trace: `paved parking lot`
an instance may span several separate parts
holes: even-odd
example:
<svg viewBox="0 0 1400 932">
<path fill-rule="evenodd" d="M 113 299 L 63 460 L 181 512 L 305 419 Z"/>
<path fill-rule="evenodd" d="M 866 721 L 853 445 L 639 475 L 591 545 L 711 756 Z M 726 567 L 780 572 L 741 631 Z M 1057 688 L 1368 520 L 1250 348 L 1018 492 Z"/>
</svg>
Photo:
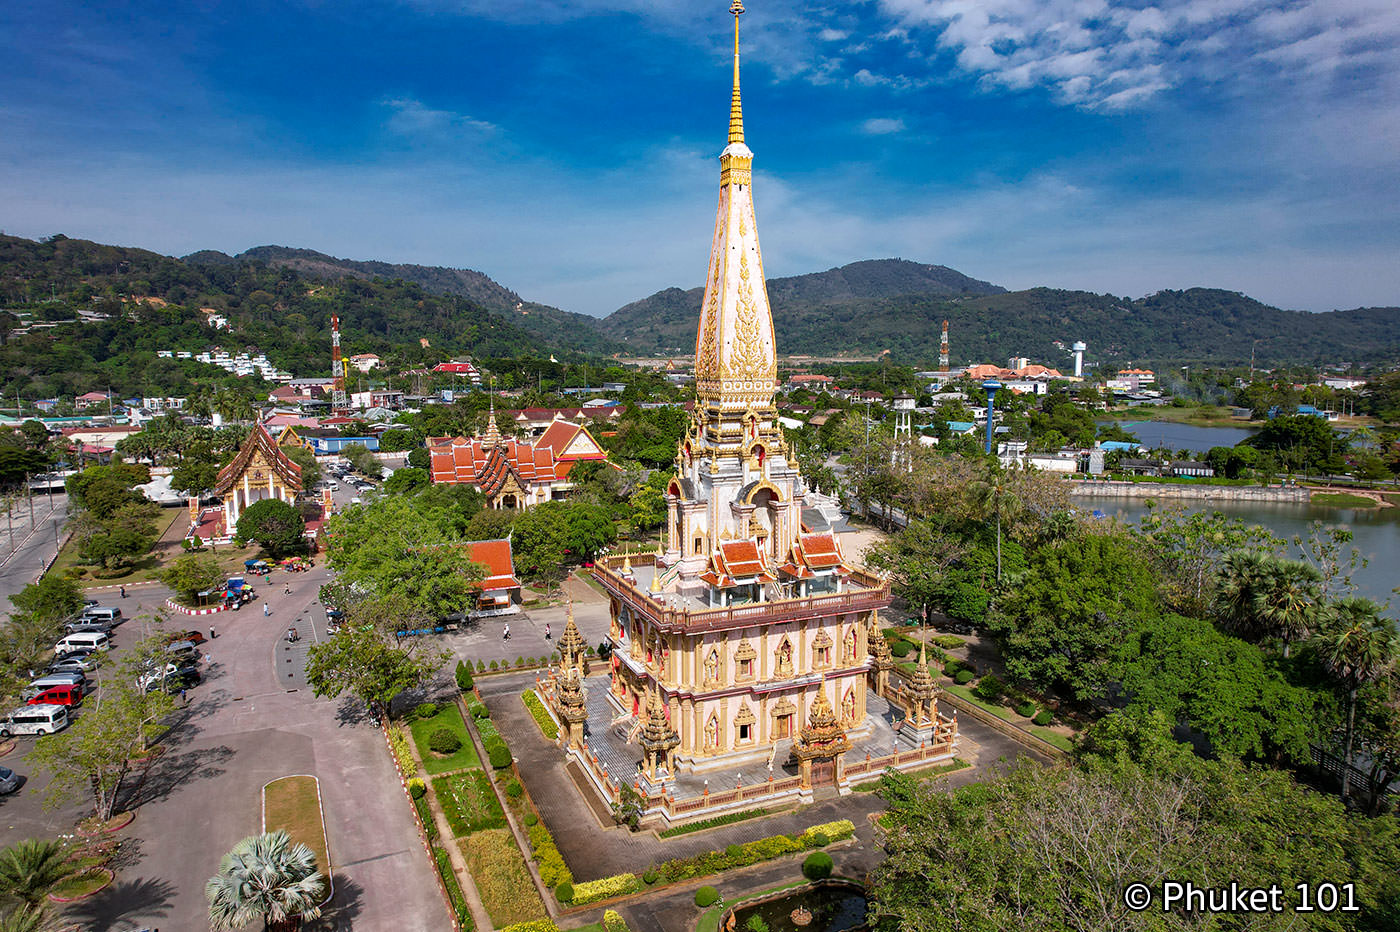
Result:
<svg viewBox="0 0 1400 932">
<path fill-rule="evenodd" d="M 69 907 L 65 914 L 88 932 L 156 927 L 170 931 L 208 928 L 204 883 L 217 869 L 220 856 L 242 837 L 261 831 L 261 785 L 285 774 L 310 773 L 320 778 L 336 891 L 325 919 L 306 928 L 344 930 L 449 929 L 450 921 L 380 731 L 365 721 L 355 703 L 317 699 L 306 689 L 301 667 L 307 648 L 325 633 L 315 594 L 327 575 L 320 567 L 307 574 L 274 573 L 271 583 L 258 582 L 259 600 L 241 611 L 193 619 L 173 617 L 170 628 L 215 626 L 218 636 L 201 647 L 209 657 L 204 681 L 191 691 L 158 761 L 128 784 L 129 800 L 139 809 L 135 822 L 125 831 L 117 882 L 95 897 Z M 65 833 L 86 810 L 82 805 L 46 812 L 41 805 L 47 777 L 32 772 L 21 756 L 35 739 L 20 739 L 20 747 L 2 763 L 30 777 L 19 793 L 0 802 L 0 843 Z M 132 586 L 124 603 L 113 590 L 93 593 L 106 604 L 119 605 L 130 618 L 160 606 L 169 593 L 158 586 Z M 140 639 L 140 622 L 130 621 L 116 630 L 117 649 Z M 285 642 L 286 628 L 295 621 L 303 639 L 293 646 Z M 260 612 L 264 592 L 273 612 L 269 618 Z M 293 594 L 282 594 L 287 581 Z"/>
</svg>

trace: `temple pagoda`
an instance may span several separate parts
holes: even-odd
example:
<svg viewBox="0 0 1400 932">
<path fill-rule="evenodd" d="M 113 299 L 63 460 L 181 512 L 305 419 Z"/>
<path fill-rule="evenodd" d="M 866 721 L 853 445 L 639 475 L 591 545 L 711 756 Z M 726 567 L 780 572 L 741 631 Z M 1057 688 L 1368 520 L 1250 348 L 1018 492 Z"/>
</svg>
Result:
<svg viewBox="0 0 1400 932">
<path fill-rule="evenodd" d="M 696 344 L 696 405 L 666 492 L 668 514 L 664 547 L 659 553 L 606 556 L 595 565 L 594 576 L 611 596 L 610 700 L 617 714 L 632 717 L 648 736 L 661 737 L 660 715 L 677 741 L 668 753 L 677 769 L 695 772 L 785 759 L 785 749 L 803 760 L 803 772 L 818 784 L 836 780 L 834 759 L 850 747 L 848 735 L 870 733 L 866 704 L 872 665 L 869 639 L 878 628 L 877 613 L 891 602 L 888 582 L 847 561 L 835 534 L 811 532 L 801 521 L 807 487 L 776 419 L 776 344 L 752 198 L 752 153 L 745 141 L 740 89 L 738 21 L 744 6 L 735 0 L 733 79 L 727 144 L 720 155 L 719 200 Z M 647 764 L 654 769 L 663 762 L 649 746 Z M 816 730 L 808 741 L 800 733 L 803 721 Z"/>
</svg>

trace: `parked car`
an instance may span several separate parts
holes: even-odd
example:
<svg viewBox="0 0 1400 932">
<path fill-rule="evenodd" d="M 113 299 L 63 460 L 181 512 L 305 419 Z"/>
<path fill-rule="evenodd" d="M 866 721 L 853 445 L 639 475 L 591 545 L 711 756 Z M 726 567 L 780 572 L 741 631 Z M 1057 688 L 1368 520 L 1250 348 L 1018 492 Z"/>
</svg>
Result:
<svg viewBox="0 0 1400 932">
<path fill-rule="evenodd" d="M 61 705 L 51 705 L 35 706 L 25 705 L 13 711 L 5 718 L 0 720 L 0 737 L 6 738 L 16 735 L 36 735 L 40 736 L 62 730 L 69 724 L 67 708 Z"/>
<path fill-rule="evenodd" d="M 196 645 L 204 643 L 206 639 L 205 635 L 198 630 L 191 629 L 187 630 L 169 633 L 166 637 L 166 644 L 169 645 L 179 641 L 189 641 Z"/>
<path fill-rule="evenodd" d="M 68 634 L 55 645 L 54 649 L 56 654 L 61 654 L 75 649 L 110 650 L 110 639 L 108 634 L 98 631 L 85 631 Z"/>
<path fill-rule="evenodd" d="M 80 632 L 98 632 L 109 635 L 113 626 L 111 622 L 94 619 L 85 618 L 64 624 L 65 633 L 70 634 Z"/>
<path fill-rule="evenodd" d="M 198 657 L 198 651 L 194 642 L 187 640 L 182 640 L 178 641 L 174 641 L 166 645 L 165 650 L 168 655 L 174 658 L 188 658 L 192 659 Z"/>
<path fill-rule="evenodd" d="M 76 652 L 55 661 L 48 665 L 46 672 L 50 674 L 76 672 L 84 673 L 92 671 L 97 665 L 97 654 L 89 652 Z"/>
<path fill-rule="evenodd" d="M 23 781 L 21 777 L 8 768 L 0 767 L 0 795 L 7 795 L 14 792 L 19 789 Z"/>
<path fill-rule="evenodd" d="M 191 665 L 169 664 L 165 670 L 145 674 L 138 678 L 138 687 L 146 693 L 161 689 L 168 693 L 174 693 L 200 683 L 201 676 L 197 668 Z"/>
<path fill-rule="evenodd" d="M 88 683 L 85 674 L 76 671 L 47 674 L 35 679 L 22 689 L 20 695 L 26 701 L 33 696 L 53 687 L 66 686 L 84 686 Z"/>
<path fill-rule="evenodd" d="M 121 608 L 105 606 L 92 606 L 84 609 L 82 614 L 84 619 L 94 619 L 109 622 L 114 626 L 120 624 L 124 620 Z"/>
<path fill-rule="evenodd" d="M 28 705 L 45 705 L 52 704 L 75 707 L 81 704 L 84 693 L 82 685 L 63 685 L 48 688 L 26 700 Z"/>
<path fill-rule="evenodd" d="M 83 599 L 82 606 L 84 610 L 91 608 L 99 607 L 100 603 L 97 599 Z"/>
</svg>

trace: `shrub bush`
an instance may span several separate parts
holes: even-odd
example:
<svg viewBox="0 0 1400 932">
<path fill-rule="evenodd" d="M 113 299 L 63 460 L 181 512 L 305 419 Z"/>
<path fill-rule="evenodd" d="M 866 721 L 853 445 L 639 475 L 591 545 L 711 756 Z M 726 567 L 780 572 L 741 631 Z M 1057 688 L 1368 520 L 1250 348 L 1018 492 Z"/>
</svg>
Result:
<svg viewBox="0 0 1400 932">
<path fill-rule="evenodd" d="M 959 669 L 954 677 L 955 682 L 959 685 L 965 685 L 975 679 L 975 675 L 972 671 L 965 669 Z"/>
<path fill-rule="evenodd" d="M 719 893 L 715 887 L 707 885 L 699 888 L 696 892 L 694 897 L 694 901 L 697 907 L 703 908 L 707 908 L 715 904 L 719 899 Z"/>
<path fill-rule="evenodd" d="M 469 691 L 473 688 L 474 682 L 472 674 L 472 667 L 470 662 L 464 662 L 459 660 L 455 670 L 455 678 L 458 688 L 463 692 Z"/>
<path fill-rule="evenodd" d="M 818 851 L 811 854 L 805 859 L 802 865 L 802 874 L 810 880 L 821 880 L 829 877 L 832 872 L 834 865 L 832 858 L 826 852 Z"/>
<path fill-rule="evenodd" d="M 741 856 L 743 852 L 740 844 L 730 844 L 725 850 L 725 854 L 730 858 L 737 858 Z"/>
<path fill-rule="evenodd" d="M 487 668 L 486 662 L 482 660 L 478 660 L 476 664 L 476 672 L 484 672 Z"/>
<path fill-rule="evenodd" d="M 574 905 L 583 905 L 633 892 L 638 889 L 639 881 L 633 873 L 626 873 L 591 881 L 574 884 Z"/>
<path fill-rule="evenodd" d="M 394 756 L 400 770 L 405 775 L 417 773 L 417 766 L 408 740 L 401 727 L 395 725 L 388 728 L 388 738 Z"/>
<path fill-rule="evenodd" d="M 562 903 L 568 904 L 573 902 L 574 896 L 574 889 L 572 883 L 566 882 L 558 885 L 555 889 L 556 898 Z"/>
<path fill-rule="evenodd" d="M 824 847 L 832 842 L 830 839 L 825 833 L 818 832 L 813 835 L 811 839 L 813 846 L 818 847 Z"/>
<path fill-rule="evenodd" d="M 504 742 L 499 739 L 487 748 L 489 761 L 493 768 L 499 770 L 507 768 L 511 765 L 512 760 L 512 756 Z"/>
<path fill-rule="evenodd" d="M 525 921 L 512 924 L 499 931 L 501 932 L 562 932 L 553 921 L 546 918 Z"/>
<path fill-rule="evenodd" d="M 439 708 L 437 704 L 432 702 L 424 702 L 415 707 L 415 716 L 419 719 L 428 719 L 432 718 L 438 714 Z"/>
<path fill-rule="evenodd" d="M 944 674 L 953 679 L 962 668 L 962 665 L 960 661 L 954 658 L 947 661 L 943 668 Z"/>
<path fill-rule="evenodd" d="M 513 799 L 519 799 L 523 794 L 523 788 L 519 781 L 512 779 L 506 784 L 505 789 L 506 795 Z"/>
<path fill-rule="evenodd" d="M 468 711 L 472 718 L 479 721 L 489 717 L 489 711 L 483 702 L 473 699 L 468 704 Z"/>
<path fill-rule="evenodd" d="M 914 645 L 909 641 L 902 638 L 893 642 L 890 646 L 891 654 L 896 658 L 901 659 L 908 656 L 914 649 Z"/>
<path fill-rule="evenodd" d="M 1032 701 L 1026 700 L 1017 705 L 1014 709 L 1019 716 L 1030 718 L 1036 714 L 1036 706 Z"/>
<path fill-rule="evenodd" d="M 604 932 L 631 932 L 626 923 L 616 911 L 609 909 L 604 912 L 603 923 Z"/>
<path fill-rule="evenodd" d="M 435 753 L 446 756 L 456 753 L 462 747 L 462 741 L 454 731 L 445 726 L 439 726 L 430 732 L 428 738 L 429 748 Z"/>
<path fill-rule="evenodd" d="M 1041 726 L 1048 726 L 1053 720 L 1053 714 L 1047 709 L 1042 709 L 1033 716 L 1033 724 Z"/>
<path fill-rule="evenodd" d="M 415 800 L 423 797 L 426 792 L 426 783 L 421 779 L 416 777 L 410 779 L 407 785 L 410 796 Z"/>
<path fill-rule="evenodd" d="M 527 828 L 532 827 L 538 824 L 539 820 L 538 816 L 533 811 L 525 814 L 523 821 Z"/>
<path fill-rule="evenodd" d="M 948 634 L 933 637 L 933 643 L 939 647 L 945 649 L 954 649 L 962 646 L 966 643 L 964 639 L 956 635 Z"/>
<path fill-rule="evenodd" d="M 499 669 L 499 662 L 494 659 L 490 661 L 489 668 L 490 670 L 495 671 Z"/>
<path fill-rule="evenodd" d="M 994 674 L 986 674 L 979 682 L 974 691 L 974 695 L 986 701 L 993 702 L 1000 698 L 1005 693 L 1005 685 L 1001 679 Z"/>
<path fill-rule="evenodd" d="M 854 835 L 855 831 L 854 823 L 846 818 L 812 826 L 805 830 L 799 839 L 810 847 L 816 846 L 815 842 L 816 836 L 823 836 L 827 838 L 828 842 L 844 840 Z"/>
<path fill-rule="evenodd" d="M 659 877 L 657 870 L 653 868 L 648 868 L 642 875 L 642 879 L 645 884 L 650 885 L 655 884 Z"/>
<path fill-rule="evenodd" d="M 525 666 L 525 660 L 523 656 L 518 656 L 515 661 L 516 668 Z"/>
</svg>

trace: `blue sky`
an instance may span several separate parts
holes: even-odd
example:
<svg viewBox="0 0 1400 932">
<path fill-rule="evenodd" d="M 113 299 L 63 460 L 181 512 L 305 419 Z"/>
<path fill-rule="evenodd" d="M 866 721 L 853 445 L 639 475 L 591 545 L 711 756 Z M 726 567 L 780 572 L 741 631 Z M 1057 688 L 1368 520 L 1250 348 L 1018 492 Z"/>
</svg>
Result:
<svg viewBox="0 0 1400 932">
<path fill-rule="evenodd" d="M 672 284 L 692 288 L 704 278 L 727 115 L 731 18 L 726 0 L 256 0 L 188 2 L 13 0 L 0 6 L 0 229 L 29 237 L 60 233 L 179 254 L 207 247 L 233 253 L 267 242 L 312 248 L 338 256 L 478 268 L 530 299 L 599 315 Z M 767 273 L 781 277 L 887 255 L 943 264 L 1011 288 L 1047 285 L 1130 295 L 1201 285 L 1236 289 L 1278 306 L 1316 310 L 1400 303 L 1400 5 L 1391 0 L 1160 0 L 873 0 L 821 3 L 751 0 L 743 20 L 745 117 Z"/>
</svg>

